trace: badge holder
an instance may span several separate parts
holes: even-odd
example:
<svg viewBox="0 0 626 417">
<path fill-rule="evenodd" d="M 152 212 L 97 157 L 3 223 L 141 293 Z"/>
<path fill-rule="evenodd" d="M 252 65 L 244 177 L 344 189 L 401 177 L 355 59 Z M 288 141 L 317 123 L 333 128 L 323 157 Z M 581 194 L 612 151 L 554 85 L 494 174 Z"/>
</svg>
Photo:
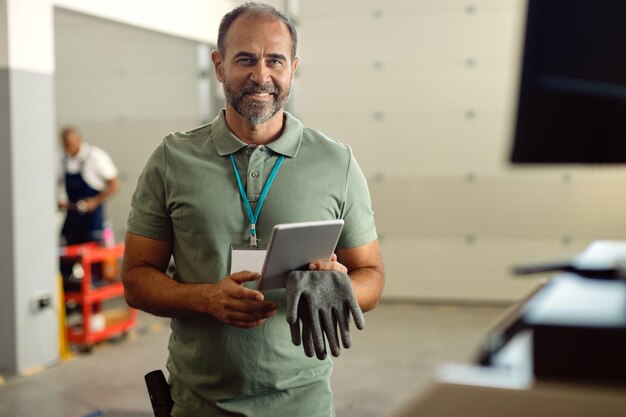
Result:
<svg viewBox="0 0 626 417">
<path fill-rule="evenodd" d="M 254 272 L 261 273 L 265 259 L 266 253 L 267 252 L 266 247 L 262 245 L 254 246 L 247 242 L 245 243 L 231 244 L 229 253 L 230 257 L 229 268 L 229 274 L 247 270 Z"/>
</svg>

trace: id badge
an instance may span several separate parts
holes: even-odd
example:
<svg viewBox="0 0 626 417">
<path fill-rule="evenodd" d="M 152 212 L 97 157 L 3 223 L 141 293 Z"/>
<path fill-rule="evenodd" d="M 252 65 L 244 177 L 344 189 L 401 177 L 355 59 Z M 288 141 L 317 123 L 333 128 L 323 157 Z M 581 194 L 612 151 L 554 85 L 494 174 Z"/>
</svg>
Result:
<svg viewBox="0 0 626 417">
<path fill-rule="evenodd" d="M 265 247 L 253 247 L 248 244 L 231 244 L 230 251 L 230 265 L 229 274 L 230 274 L 246 270 L 254 272 L 261 273 L 267 251 Z"/>
</svg>

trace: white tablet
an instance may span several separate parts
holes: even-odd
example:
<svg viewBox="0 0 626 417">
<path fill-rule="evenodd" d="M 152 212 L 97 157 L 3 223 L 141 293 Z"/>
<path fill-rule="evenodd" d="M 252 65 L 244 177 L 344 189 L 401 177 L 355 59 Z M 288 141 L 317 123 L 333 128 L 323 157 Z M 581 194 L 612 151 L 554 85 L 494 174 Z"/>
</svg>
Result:
<svg viewBox="0 0 626 417">
<path fill-rule="evenodd" d="M 334 251 L 344 224 L 342 219 L 337 220 L 319 221 L 282 224 L 276 225 L 272 230 L 258 286 L 259 290 L 265 290 L 285 288 L 287 276 L 291 271 L 308 269 L 308 264 L 313 261 L 330 259 Z"/>
</svg>

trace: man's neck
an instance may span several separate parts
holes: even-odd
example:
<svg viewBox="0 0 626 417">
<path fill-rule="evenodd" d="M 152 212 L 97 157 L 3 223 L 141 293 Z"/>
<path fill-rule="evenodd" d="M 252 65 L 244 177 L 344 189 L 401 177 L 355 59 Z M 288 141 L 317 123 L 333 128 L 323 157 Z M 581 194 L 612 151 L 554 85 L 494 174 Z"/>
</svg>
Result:
<svg viewBox="0 0 626 417">
<path fill-rule="evenodd" d="M 230 107 L 227 107 L 225 113 L 227 126 L 232 133 L 243 142 L 256 145 L 265 145 L 272 142 L 281 136 L 284 126 L 284 113 L 282 109 L 266 122 L 259 125 L 253 125 L 244 120 L 243 117 Z"/>
</svg>

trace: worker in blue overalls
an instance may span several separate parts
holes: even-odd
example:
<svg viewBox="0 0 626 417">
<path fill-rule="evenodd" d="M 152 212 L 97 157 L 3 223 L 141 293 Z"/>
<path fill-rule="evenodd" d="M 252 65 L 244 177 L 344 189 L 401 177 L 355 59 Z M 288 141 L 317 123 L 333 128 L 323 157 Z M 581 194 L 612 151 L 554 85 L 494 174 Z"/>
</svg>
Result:
<svg viewBox="0 0 626 417">
<path fill-rule="evenodd" d="M 103 150 L 91 144 L 84 143 L 78 130 L 73 127 L 65 127 L 61 133 L 61 140 L 65 151 L 62 156 L 59 181 L 65 193 L 59 200 L 59 208 L 66 211 L 66 216 L 61 233 L 65 245 L 71 245 L 100 240 L 104 226 L 104 210 L 103 203 L 111 197 L 119 188 L 119 183 L 117 170 L 110 156 Z"/>
</svg>

